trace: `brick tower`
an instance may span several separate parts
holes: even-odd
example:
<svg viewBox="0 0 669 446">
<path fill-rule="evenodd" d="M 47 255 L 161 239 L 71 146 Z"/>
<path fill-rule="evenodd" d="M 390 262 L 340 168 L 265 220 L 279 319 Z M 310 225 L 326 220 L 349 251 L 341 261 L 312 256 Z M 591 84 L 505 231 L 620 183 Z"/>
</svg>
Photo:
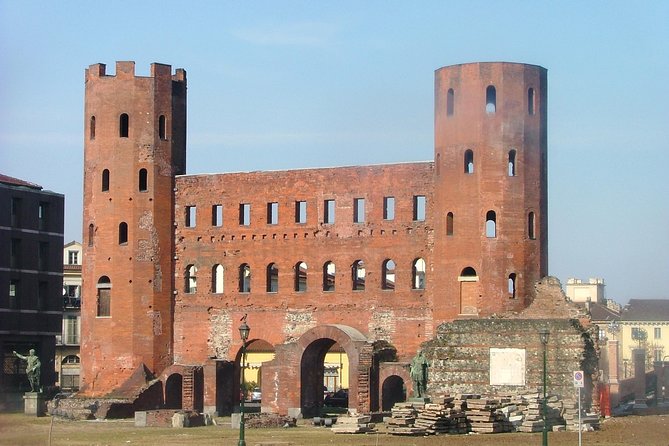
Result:
<svg viewBox="0 0 669 446">
<path fill-rule="evenodd" d="M 435 73 L 435 228 L 440 235 L 435 237 L 434 275 L 435 279 L 434 311 L 437 321 L 458 317 L 485 316 L 503 311 L 523 309 L 533 297 L 533 284 L 547 274 L 547 71 L 540 66 L 512 63 L 473 63 L 439 68 Z"/>
<path fill-rule="evenodd" d="M 81 390 L 84 395 L 105 395 L 118 388 L 136 371 L 143 372 L 143 364 L 150 373 L 157 374 L 172 363 L 173 306 L 172 295 L 174 276 L 173 264 L 174 176 L 186 172 L 186 72 L 179 68 L 173 76 L 170 65 L 152 64 L 150 77 L 135 76 L 134 62 L 117 62 L 115 75 L 106 75 L 104 64 L 91 65 L 86 71 L 85 86 L 84 235 L 83 292 L 81 353 L 82 357 Z"/>
</svg>

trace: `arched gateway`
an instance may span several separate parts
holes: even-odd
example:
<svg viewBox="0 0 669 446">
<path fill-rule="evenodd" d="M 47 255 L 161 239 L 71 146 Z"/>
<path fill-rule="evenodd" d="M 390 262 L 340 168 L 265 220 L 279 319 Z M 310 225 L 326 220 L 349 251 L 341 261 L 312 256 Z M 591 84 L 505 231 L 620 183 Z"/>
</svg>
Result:
<svg viewBox="0 0 669 446">
<path fill-rule="evenodd" d="M 276 354 L 273 360 L 262 365 L 262 379 L 264 383 L 262 405 L 264 411 L 294 414 L 300 413 L 304 416 L 313 416 L 323 404 L 323 359 L 330 348 L 336 343 L 341 346 L 348 358 L 349 364 L 349 407 L 364 413 L 371 410 L 371 399 L 370 391 L 372 387 L 373 344 L 359 331 L 351 327 L 343 325 L 325 325 L 311 328 L 295 342 L 276 346 Z"/>
</svg>

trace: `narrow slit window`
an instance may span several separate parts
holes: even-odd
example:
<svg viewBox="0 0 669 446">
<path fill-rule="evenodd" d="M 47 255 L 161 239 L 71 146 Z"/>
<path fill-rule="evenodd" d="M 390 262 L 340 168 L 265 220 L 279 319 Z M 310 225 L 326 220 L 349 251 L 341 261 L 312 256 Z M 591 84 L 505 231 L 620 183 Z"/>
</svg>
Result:
<svg viewBox="0 0 669 446">
<path fill-rule="evenodd" d="M 395 271 L 396 267 L 395 262 L 391 259 L 386 259 L 382 265 L 382 289 L 387 290 L 395 290 Z"/>
<path fill-rule="evenodd" d="M 418 258 L 413 262 L 412 269 L 412 288 L 416 290 L 425 290 L 426 270 L 426 264 L 423 258 Z"/>
<path fill-rule="evenodd" d="M 166 134 L 166 118 L 164 115 L 160 115 L 159 120 L 159 137 L 162 141 L 167 139 Z"/>
<path fill-rule="evenodd" d="M 103 276 L 98 280 L 97 287 L 97 317 L 111 317 L 111 291 L 112 285 L 110 280 L 108 276 Z"/>
<path fill-rule="evenodd" d="M 89 124 L 89 139 L 93 140 L 95 139 L 96 125 L 96 120 L 95 116 L 91 116 Z"/>
<path fill-rule="evenodd" d="M 334 224 L 335 220 L 335 200 L 331 199 L 327 199 L 329 200 L 324 200 L 324 224 Z"/>
<path fill-rule="evenodd" d="M 324 264 L 323 269 L 323 291 L 335 291 L 335 276 L 336 272 L 335 263 L 329 261 Z"/>
<path fill-rule="evenodd" d="M 278 212 L 279 204 L 276 202 L 269 202 L 271 203 L 267 203 L 267 224 L 272 225 L 277 225 L 278 223 Z"/>
<path fill-rule="evenodd" d="M 40 202 L 38 205 L 38 224 L 39 230 L 48 230 L 48 202 Z"/>
<path fill-rule="evenodd" d="M 239 292 L 244 293 L 251 293 L 251 270 L 248 264 L 245 263 L 239 266 Z"/>
<path fill-rule="evenodd" d="M 267 280 L 266 291 L 270 293 L 274 293 L 278 292 L 278 272 L 279 274 L 278 268 L 275 263 L 270 263 L 267 267 Z"/>
<path fill-rule="evenodd" d="M 446 235 L 449 236 L 453 236 L 454 232 L 454 216 L 453 212 L 449 212 L 447 215 L 446 224 Z"/>
<path fill-rule="evenodd" d="M 221 227 L 223 224 L 223 206 L 220 204 L 214 204 L 216 205 L 212 205 L 212 226 L 217 227 Z"/>
<path fill-rule="evenodd" d="M 354 223 L 365 223 L 365 198 L 355 198 L 354 201 Z"/>
<path fill-rule="evenodd" d="M 487 212 L 486 216 L 485 229 L 486 237 L 491 238 L 496 238 L 496 212 L 491 210 Z"/>
<path fill-rule="evenodd" d="M 474 172 L 474 155 L 472 150 L 470 149 L 469 149 L 465 151 L 464 156 L 464 172 L 467 174 L 473 174 Z"/>
<path fill-rule="evenodd" d="M 508 176 L 515 176 L 516 174 L 516 150 L 513 149 L 509 151 L 508 156 Z"/>
<path fill-rule="evenodd" d="M 496 111 L 496 90 L 494 86 L 488 86 L 486 90 L 486 113 L 490 114 L 494 114 Z"/>
<path fill-rule="evenodd" d="M 362 260 L 358 260 L 353 263 L 352 268 L 352 289 L 358 291 L 365 290 L 365 286 L 366 272 L 364 263 Z"/>
<path fill-rule="evenodd" d="M 507 285 L 508 289 L 508 294 L 510 299 L 515 299 L 516 297 L 516 275 L 515 273 L 511 273 L 508 277 Z"/>
<path fill-rule="evenodd" d="M 139 170 L 139 191 L 142 192 L 146 192 L 148 189 L 148 174 L 147 169 L 143 168 Z"/>
<path fill-rule="evenodd" d="M 125 138 L 129 137 L 129 118 L 128 114 L 124 113 L 120 115 L 119 122 L 119 136 Z"/>
<path fill-rule="evenodd" d="M 185 225 L 188 228 L 192 228 L 196 227 L 196 219 L 197 217 L 196 206 L 186 206 Z"/>
<path fill-rule="evenodd" d="M 453 116 L 454 112 L 454 89 L 450 88 L 447 93 L 447 116 Z"/>
<path fill-rule="evenodd" d="M 298 262 L 295 266 L 295 286 L 294 288 L 296 292 L 303 292 L 307 291 L 307 264 L 304 262 Z"/>
<path fill-rule="evenodd" d="M 301 224 L 305 224 L 307 220 L 307 201 L 295 201 L 295 223 Z"/>
<path fill-rule="evenodd" d="M 426 197 L 422 195 L 418 195 L 413 197 L 413 221 L 425 221 L 426 215 Z"/>
<path fill-rule="evenodd" d="M 389 197 L 384 197 L 383 202 L 383 216 L 384 220 L 390 221 L 394 220 L 395 216 L 395 198 L 391 196 L 387 196 Z"/>
<path fill-rule="evenodd" d="M 529 212 L 528 215 L 528 238 L 532 240 L 536 238 L 535 229 L 535 213 L 533 212 Z"/>
<path fill-rule="evenodd" d="M 88 246 L 90 247 L 94 246 L 94 234 L 95 232 L 94 225 L 95 224 L 91 223 L 88 228 Z"/>
<path fill-rule="evenodd" d="M 119 225 L 118 237 L 118 241 L 119 245 L 123 245 L 127 244 L 128 240 L 128 226 L 126 222 L 121 222 Z"/>
<path fill-rule="evenodd" d="M 102 178 L 101 191 L 105 192 L 109 191 L 110 183 L 110 172 L 108 169 L 104 169 L 102 173 Z"/>
<path fill-rule="evenodd" d="M 212 293 L 219 294 L 224 292 L 224 267 L 219 264 L 215 264 L 212 269 Z"/>
<path fill-rule="evenodd" d="M 527 103 L 528 113 L 530 115 L 534 115 L 535 113 L 535 91 L 533 88 L 529 88 L 528 91 Z"/>
<path fill-rule="evenodd" d="M 248 226 L 250 225 L 251 211 L 251 207 L 250 203 L 241 203 L 239 207 L 239 224 L 243 226 Z"/>
</svg>

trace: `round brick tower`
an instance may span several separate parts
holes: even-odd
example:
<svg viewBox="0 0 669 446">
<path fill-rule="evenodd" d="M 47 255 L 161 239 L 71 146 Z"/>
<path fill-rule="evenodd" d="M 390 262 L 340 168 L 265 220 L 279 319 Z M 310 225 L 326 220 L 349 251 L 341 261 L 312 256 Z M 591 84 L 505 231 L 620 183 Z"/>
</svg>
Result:
<svg viewBox="0 0 669 446">
<path fill-rule="evenodd" d="M 172 363 L 172 335 L 173 245 L 174 175 L 185 173 L 186 155 L 186 72 L 180 69 L 173 75 L 169 65 L 152 64 L 150 77 L 135 76 L 134 62 L 116 62 L 116 75 L 107 75 L 103 64 L 92 65 L 86 71 L 85 86 L 84 233 L 83 291 L 81 352 L 82 356 L 81 392 L 88 395 L 104 395 L 120 387 L 134 372 L 143 373 L 142 363 L 151 373 L 157 374 Z M 130 388 L 134 383 L 130 382 L 121 388 Z"/>
<path fill-rule="evenodd" d="M 547 71 L 539 66 L 502 62 L 498 63 L 475 63 L 443 67 L 435 71 L 435 210 L 435 250 L 434 269 L 435 285 L 434 308 L 436 319 L 483 316 L 506 311 L 516 311 L 525 307 L 533 298 L 533 284 L 547 273 Z"/>
</svg>

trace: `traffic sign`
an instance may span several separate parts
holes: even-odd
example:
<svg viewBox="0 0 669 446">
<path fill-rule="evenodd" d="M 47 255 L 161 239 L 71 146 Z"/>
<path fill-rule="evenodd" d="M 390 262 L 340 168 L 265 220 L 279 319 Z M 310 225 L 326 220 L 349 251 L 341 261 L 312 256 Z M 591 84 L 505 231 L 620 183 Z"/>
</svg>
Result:
<svg viewBox="0 0 669 446">
<path fill-rule="evenodd" d="M 580 388 L 584 387 L 584 376 L 583 371 L 574 371 L 573 374 L 574 387 Z"/>
</svg>

